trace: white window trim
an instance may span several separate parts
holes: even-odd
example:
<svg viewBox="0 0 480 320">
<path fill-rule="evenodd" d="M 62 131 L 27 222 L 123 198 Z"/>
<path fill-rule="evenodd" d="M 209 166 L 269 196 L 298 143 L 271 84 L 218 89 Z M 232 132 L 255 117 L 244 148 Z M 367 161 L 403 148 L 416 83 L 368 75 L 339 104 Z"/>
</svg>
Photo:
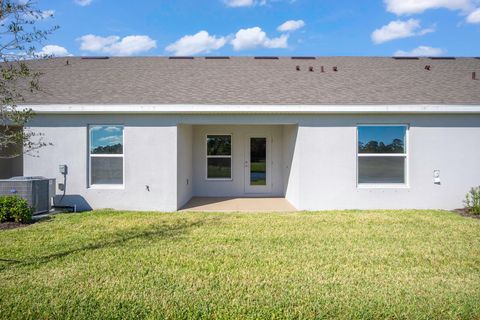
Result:
<svg viewBox="0 0 480 320">
<path fill-rule="evenodd" d="M 233 155 L 232 157 L 233 151 L 233 134 L 229 133 L 209 133 L 205 135 L 205 153 L 206 157 L 205 166 L 205 179 L 208 181 L 233 181 Z M 208 175 L 208 159 L 210 158 L 230 158 L 231 165 L 230 168 L 230 178 L 209 178 Z M 208 137 L 211 136 L 230 136 L 231 144 L 231 146 L 230 155 L 208 155 Z"/>
<path fill-rule="evenodd" d="M 88 189 L 125 189 L 125 127 L 123 124 L 107 124 L 103 123 L 101 124 L 89 124 L 87 127 L 88 142 L 87 146 L 88 150 L 87 152 L 88 156 Z M 91 143 L 92 139 L 91 134 L 91 127 L 95 127 L 98 126 L 120 126 L 123 128 L 122 133 L 122 154 L 91 154 Z M 122 165 L 122 184 L 92 184 L 91 167 L 91 159 L 96 157 L 109 158 L 123 158 Z"/>
<path fill-rule="evenodd" d="M 409 132 L 410 128 L 409 124 L 401 123 L 396 123 L 378 124 L 373 123 L 369 124 L 357 124 L 356 129 L 356 165 L 356 183 L 357 189 L 410 189 L 409 168 L 409 150 L 410 146 L 409 141 Z M 363 153 L 359 153 L 358 146 L 359 138 L 358 129 L 361 127 L 365 127 L 367 126 L 380 126 L 391 127 L 389 126 L 405 127 L 405 152 L 396 154 Z M 359 157 L 400 157 L 405 158 L 404 183 L 359 183 Z"/>
</svg>

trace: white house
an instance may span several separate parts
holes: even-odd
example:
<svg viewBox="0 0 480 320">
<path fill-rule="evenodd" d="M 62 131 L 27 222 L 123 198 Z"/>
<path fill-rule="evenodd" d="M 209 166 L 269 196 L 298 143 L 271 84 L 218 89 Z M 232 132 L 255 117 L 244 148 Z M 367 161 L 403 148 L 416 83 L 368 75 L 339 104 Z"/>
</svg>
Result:
<svg viewBox="0 0 480 320">
<path fill-rule="evenodd" d="M 469 188 L 480 184 L 480 58 L 261 57 L 202 57 L 74 58 L 70 57 L 31 62 L 32 66 L 43 73 L 41 80 L 42 92 L 27 97 L 26 106 L 33 108 L 37 115 L 29 126 L 42 134 L 53 146 L 41 149 L 37 157 L 24 156 L 22 175 L 54 177 L 63 182 L 58 165 L 68 165 L 66 192 L 62 204 L 76 204 L 81 208 L 104 208 L 170 211 L 178 210 L 193 197 L 284 197 L 299 210 L 398 208 L 459 208 Z"/>
</svg>

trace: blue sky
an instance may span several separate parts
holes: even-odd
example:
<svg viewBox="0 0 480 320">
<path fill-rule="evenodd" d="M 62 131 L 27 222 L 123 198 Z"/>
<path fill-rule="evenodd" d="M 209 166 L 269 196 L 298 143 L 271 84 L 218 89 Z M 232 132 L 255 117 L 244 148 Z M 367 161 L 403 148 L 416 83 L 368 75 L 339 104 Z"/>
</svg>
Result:
<svg viewBox="0 0 480 320">
<path fill-rule="evenodd" d="M 256 0 L 138 0 L 134 1 L 102 0 L 38 0 L 41 10 L 53 11 L 54 17 L 40 22 L 44 26 L 55 24 L 61 27 L 38 48 L 43 53 L 62 55 L 107 55 L 111 56 L 146 55 L 151 56 L 162 55 L 276 55 L 280 56 L 303 55 L 329 56 L 334 55 L 386 56 L 407 55 L 480 56 L 480 0 Z"/>
</svg>

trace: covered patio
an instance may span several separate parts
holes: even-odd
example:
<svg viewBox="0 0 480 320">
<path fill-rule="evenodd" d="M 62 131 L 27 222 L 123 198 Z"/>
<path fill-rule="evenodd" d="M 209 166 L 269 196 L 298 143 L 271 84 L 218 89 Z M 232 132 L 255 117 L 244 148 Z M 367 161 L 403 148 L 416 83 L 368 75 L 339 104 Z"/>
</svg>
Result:
<svg viewBox="0 0 480 320">
<path fill-rule="evenodd" d="M 193 197 L 179 210 L 184 212 L 191 211 L 200 212 L 204 211 L 209 212 L 292 212 L 297 210 L 289 201 L 282 197 L 262 198 L 254 197 L 256 198 L 245 198 L 223 197 Z"/>
<path fill-rule="evenodd" d="M 292 124 L 264 124 L 260 125 L 244 124 L 239 125 L 225 124 L 183 124 L 177 126 L 177 206 L 178 210 L 199 211 L 261 211 L 265 212 L 278 211 L 294 211 L 298 192 L 298 164 L 294 159 L 298 125 Z"/>
</svg>

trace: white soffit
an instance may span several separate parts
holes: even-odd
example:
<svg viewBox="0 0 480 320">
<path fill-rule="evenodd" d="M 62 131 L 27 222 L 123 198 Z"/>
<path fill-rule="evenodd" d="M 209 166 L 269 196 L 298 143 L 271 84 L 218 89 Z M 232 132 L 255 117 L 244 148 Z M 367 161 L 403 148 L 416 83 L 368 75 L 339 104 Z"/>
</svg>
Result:
<svg viewBox="0 0 480 320">
<path fill-rule="evenodd" d="M 29 108 L 39 114 L 108 114 L 112 113 L 119 114 L 216 114 L 390 114 L 388 113 L 401 114 L 429 113 L 438 114 L 480 114 L 480 105 L 163 105 L 159 104 L 151 105 L 73 105 L 53 104 L 51 105 L 24 105 L 18 107 L 25 108 Z"/>
</svg>

